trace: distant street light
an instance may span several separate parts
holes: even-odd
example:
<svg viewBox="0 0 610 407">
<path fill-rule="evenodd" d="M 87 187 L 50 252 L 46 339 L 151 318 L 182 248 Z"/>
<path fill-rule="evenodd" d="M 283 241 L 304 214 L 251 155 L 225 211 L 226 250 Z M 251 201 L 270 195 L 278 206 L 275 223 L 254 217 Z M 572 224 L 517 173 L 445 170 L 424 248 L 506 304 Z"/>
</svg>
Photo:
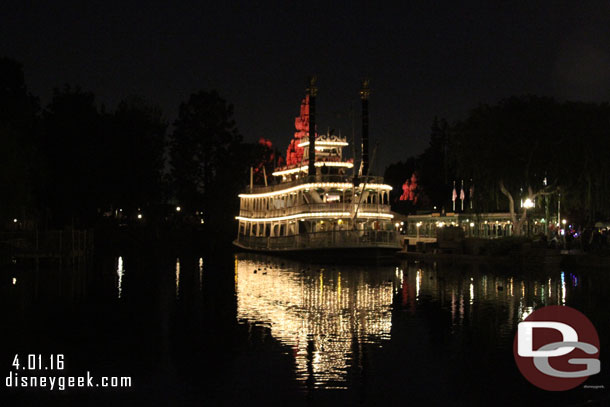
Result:
<svg viewBox="0 0 610 407">
<path fill-rule="evenodd" d="M 142 219 L 142 214 L 139 213 L 137 216 L 138 219 Z"/>
<path fill-rule="evenodd" d="M 533 208 L 535 205 L 533 201 L 529 198 L 528 198 L 524 201 L 523 206 L 523 207 L 528 208 Z"/>
<path fill-rule="evenodd" d="M 181 207 L 179 206 L 177 206 L 176 209 L 177 212 L 180 212 L 181 211 Z"/>
</svg>

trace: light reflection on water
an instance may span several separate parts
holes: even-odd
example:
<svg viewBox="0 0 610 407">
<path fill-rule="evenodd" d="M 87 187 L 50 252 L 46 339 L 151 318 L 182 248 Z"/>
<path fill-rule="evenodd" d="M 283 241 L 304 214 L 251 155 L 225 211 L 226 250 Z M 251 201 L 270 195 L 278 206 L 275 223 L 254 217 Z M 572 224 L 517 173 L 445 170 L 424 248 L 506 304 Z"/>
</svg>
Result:
<svg viewBox="0 0 610 407">
<path fill-rule="evenodd" d="M 359 401 L 362 393 L 375 400 L 379 397 L 398 402 L 400 391 L 419 396 L 418 402 L 432 394 L 438 398 L 427 403 L 494 394 L 513 400 L 531 396 L 530 388 L 513 365 L 512 344 L 518 322 L 542 305 L 569 304 L 589 316 L 599 331 L 602 348 L 607 348 L 607 307 L 603 306 L 610 284 L 607 273 L 593 270 L 538 270 L 531 272 L 474 265 L 448 265 L 405 262 L 394 266 L 360 266 L 313 265 L 264 256 L 228 255 L 219 266 L 212 257 L 166 255 L 161 262 L 143 262 L 141 257 L 125 254 L 119 258 L 112 255 L 98 261 L 99 270 L 12 270 L 0 279 L 0 300 L 6 303 L 0 313 L 20 329 L 20 323 L 56 334 L 53 350 L 88 330 L 90 341 L 72 340 L 71 353 L 82 352 L 84 362 L 91 363 L 90 342 L 112 355 L 122 350 L 125 338 L 143 348 L 139 355 L 128 352 L 122 356 L 136 364 L 148 360 L 168 377 L 193 375 L 204 365 L 208 372 L 226 372 L 227 385 L 218 391 L 216 381 L 190 398 L 204 400 L 216 390 L 224 397 L 238 387 L 247 392 L 258 391 L 272 380 L 278 391 L 292 395 L 342 394 L 348 406 Z M 128 372 L 127 363 L 121 365 L 121 358 L 109 356 L 111 363 Z M 87 310 L 66 318 L 66 310 Z M 16 332 L 13 343 L 24 341 Z M 299 393 L 287 387 L 296 383 Z M 133 314 L 141 323 L 134 327 Z M 38 338 L 37 331 L 25 338 Z"/>
<path fill-rule="evenodd" d="M 568 290 L 564 278 L 565 272 L 556 273 L 541 282 L 524 276 L 518 276 L 496 274 L 489 270 L 481 270 L 476 267 L 466 267 L 461 269 L 453 266 L 441 268 L 434 265 L 417 265 L 404 263 L 403 266 L 406 270 L 407 279 L 405 284 L 409 285 L 409 276 L 415 280 L 416 290 L 414 298 L 409 298 L 408 288 L 402 287 L 402 302 L 409 302 L 411 310 L 416 312 L 419 304 L 423 302 L 438 302 L 443 309 L 447 309 L 451 314 L 452 324 L 460 326 L 464 323 L 464 317 L 476 310 L 494 307 L 500 305 L 508 307 L 507 312 L 500 315 L 509 330 L 525 318 L 536 308 L 549 305 L 565 304 Z M 515 284 L 520 288 L 515 290 Z"/>
<path fill-rule="evenodd" d="M 177 300 L 180 296 L 180 259 L 178 258 L 176 259 L 175 272 L 175 296 Z"/>
<path fill-rule="evenodd" d="M 199 290 L 202 291 L 203 289 L 203 258 L 200 257 L 199 260 L 198 264 L 199 270 Z"/>
<path fill-rule="evenodd" d="M 239 321 L 247 321 L 270 328 L 271 335 L 285 345 L 289 346 L 294 357 L 296 378 L 300 381 L 312 381 L 314 387 L 337 388 L 345 387 L 348 369 L 359 361 L 353 359 L 353 347 L 364 343 L 379 344 L 389 339 L 392 325 L 391 312 L 393 297 L 393 288 L 396 278 L 393 268 L 369 269 L 330 266 L 320 267 L 267 258 L 260 260 L 245 257 L 236 261 L 236 273 L 237 317 Z"/>
<path fill-rule="evenodd" d="M 540 306 L 566 303 L 570 283 L 578 279 L 566 279 L 564 272 L 552 272 L 542 275 L 540 279 L 496 272 L 476 266 L 440 267 L 435 264 L 403 263 L 401 267 L 391 266 L 316 266 L 261 256 L 237 255 L 236 260 L 235 279 L 238 321 L 268 327 L 273 337 L 290 348 L 294 358 L 296 379 L 302 383 L 313 383 L 314 388 L 346 388 L 350 386 L 350 370 L 359 366 L 361 353 L 354 350 L 366 343 L 380 348 L 392 338 L 392 313 L 404 310 L 415 316 L 425 304 L 434 304 L 450 316 L 452 335 L 464 329 L 477 330 L 489 321 L 483 321 L 483 316 L 494 313 L 492 347 L 505 346 L 511 343 L 517 324 Z M 428 321 L 435 325 L 443 321 Z"/>
<path fill-rule="evenodd" d="M 118 297 L 120 300 L 122 293 L 122 282 L 125 271 L 123 265 L 123 260 L 121 256 L 119 256 L 117 262 L 117 278 L 118 276 L 117 285 Z"/>
</svg>

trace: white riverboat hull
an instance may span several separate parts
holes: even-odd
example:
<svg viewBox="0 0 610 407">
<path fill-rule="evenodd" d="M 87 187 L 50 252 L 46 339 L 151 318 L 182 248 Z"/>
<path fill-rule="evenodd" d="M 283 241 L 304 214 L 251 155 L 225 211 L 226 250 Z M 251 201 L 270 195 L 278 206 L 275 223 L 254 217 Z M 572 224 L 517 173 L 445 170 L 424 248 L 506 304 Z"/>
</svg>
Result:
<svg viewBox="0 0 610 407">
<path fill-rule="evenodd" d="M 232 243 L 237 247 L 247 251 L 273 253 L 279 255 L 307 257 L 311 260 L 330 261 L 328 260 L 343 261 L 350 259 L 364 259 L 393 258 L 401 248 L 397 233 L 390 231 L 338 231 L 332 232 L 282 237 L 247 237 L 241 236 Z"/>
</svg>

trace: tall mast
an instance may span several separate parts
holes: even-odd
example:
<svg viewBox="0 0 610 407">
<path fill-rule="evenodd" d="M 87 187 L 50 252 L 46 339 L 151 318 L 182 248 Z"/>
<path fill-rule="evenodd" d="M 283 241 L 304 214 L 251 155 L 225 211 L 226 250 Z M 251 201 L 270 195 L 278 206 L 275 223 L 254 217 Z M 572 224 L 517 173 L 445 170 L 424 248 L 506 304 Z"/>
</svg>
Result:
<svg viewBox="0 0 610 407">
<path fill-rule="evenodd" d="M 317 78 L 313 76 L 309 78 L 309 82 L 307 90 L 309 97 L 309 154 L 308 152 L 309 160 L 308 175 L 310 176 L 315 175 L 315 137 L 316 131 L 315 102 L 317 93 L 316 82 Z"/>
<path fill-rule="evenodd" d="M 368 99 L 370 94 L 369 83 L 369 79 L 364 79 L 361 86 L 360 95 L 362 103 L 362 148 L 361 152 L 362 156 L 362 175 L 368 174 L 369 166 L 369 122 Z"/>
</svg>

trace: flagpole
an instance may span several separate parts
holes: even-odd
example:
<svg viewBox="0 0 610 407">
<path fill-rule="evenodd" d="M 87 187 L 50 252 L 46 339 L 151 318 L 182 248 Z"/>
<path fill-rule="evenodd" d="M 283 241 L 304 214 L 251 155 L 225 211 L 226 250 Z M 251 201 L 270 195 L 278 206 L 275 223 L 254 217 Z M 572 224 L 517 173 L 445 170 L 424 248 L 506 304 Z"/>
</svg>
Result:
<svg viewBox="0 0 610 407">
<path fill-rule="evenodd" d="M 461 190 L 460 194 L 461 206 L 461 210 L 463 213 L 464 209 L 464 202 L 465 198 L 464 187 L 464 180 L 462 180 L 461 183 Z"/>
</svg>

